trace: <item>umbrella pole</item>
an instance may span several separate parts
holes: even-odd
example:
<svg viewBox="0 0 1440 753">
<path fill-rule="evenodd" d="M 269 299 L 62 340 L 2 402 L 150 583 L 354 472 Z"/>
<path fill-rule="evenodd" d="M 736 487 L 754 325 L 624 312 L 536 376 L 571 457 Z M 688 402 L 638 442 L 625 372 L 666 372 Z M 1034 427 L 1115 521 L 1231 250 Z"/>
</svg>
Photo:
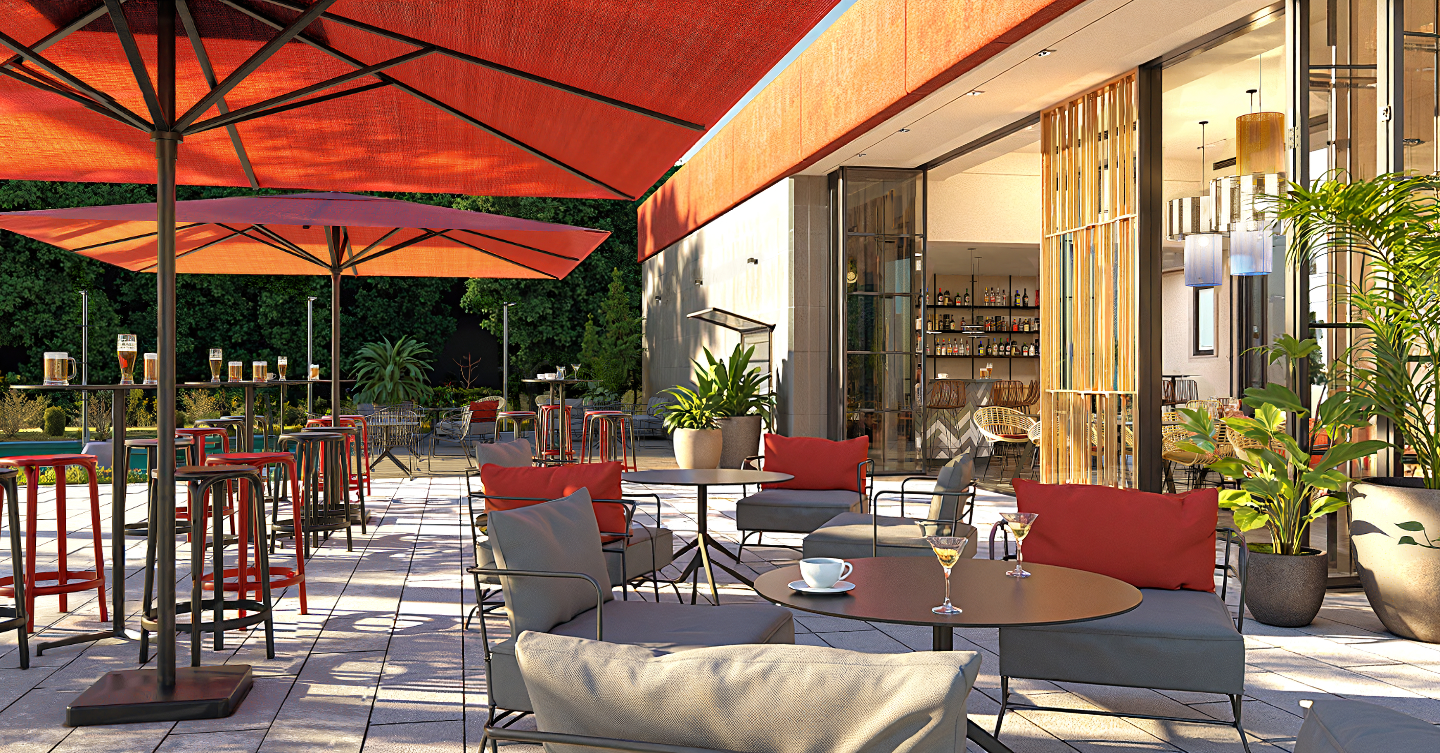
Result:
<svg viewBox="0 0 1440 753">
<path fill-rule="evenodd" d="M 331 313 L 331 410 L 332 426 L 339 426 L 341 392 L 340 373 L 340 273 L 338 269 L 332 270 Z"/>
<path fill-rule="evenodd" d="M 176 668 L 175 491 L 176 323 L 175 319 L 176 261 L 176 163 L 182 134 L 171 131 L 175 117 L 175 0 L 159 0 L 157 11 L 157 68 L 156 94 L 165 119 L 150 136 L 156 146 L 157 192 L 157 350 L 160 355 L 157 391 L 157 474 L 154 480 L 156 506 L 149 512 L 156 524 L 156 669 L 108 672 L 66 708 L 66 725 L 81 726 L 142 721 L 174 721 L 231 716 L 254 682 L 249 665 Z M 202 619 L 200 605 L 191 605 L 191 624 L 198 625 Z M 125 582 L 118 578 L 110 587 L 123 590 Z M 223 590 L 217 587 L 216 598 L 223 598 Z"/>
</svg>

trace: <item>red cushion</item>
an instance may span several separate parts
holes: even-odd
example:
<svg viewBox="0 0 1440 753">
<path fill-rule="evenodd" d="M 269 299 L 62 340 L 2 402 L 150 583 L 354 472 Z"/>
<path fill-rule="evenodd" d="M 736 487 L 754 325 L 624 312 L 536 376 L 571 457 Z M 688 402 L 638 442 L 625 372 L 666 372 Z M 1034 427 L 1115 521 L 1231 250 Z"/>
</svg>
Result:
<svg viewBox="0 0 1440 753">
<path fill-rule="evenodd" d="M 868 458 L 869 436 L 839 442 L 813 437 L 789 437 L 766 433 L 764 437 L 764 470 L 790 474 L 795 478 L 785 482 L 764 485 L 766 488 L 861 491 L 857 486 L 857 465 Z"/>
<path fill-rule="evenodd" d="M 1024 543 L 1025 561 L 1067 567 L 1108 575 L 1140 588 L 1179 589 L 1213 592 L 1218 514 L 1218 489 L 1210 488 L 1172 495 L 1092 485 L 1043 484 L 1023 479 L 1013 479 L 1019 511 L 1040 514 Z"/>
<path fill-rule="evenodd" d="M 481 469 L 481 485 L 483 494 L 498 497 L 537 498 L 533 501 L 486 499 L 486 508 L 500 510 L 513 509 L 563 497 L 583 488 L 587 489 L 594 500 L 617 500 L 622 498 L 621 479 L 622 466 L 619 462 L 587 463 L 548 467 L 506 467 L 486 463 Z M 617 534 L 625 531 L 625 509 L 624 505 L 596 503 L 595 510 L 599 529 L 605 533 Z M 618 540 L 618 536 L 605 536 L 606 541 Z"/>
<path fill-rule="evenodd" d="M 492 400 L 488 401 L 472 401 L 469 406 L 472 411 L 472 423 L 481 423 L 494 422 L 496 419 L 498 402 Z"/>
</svg>

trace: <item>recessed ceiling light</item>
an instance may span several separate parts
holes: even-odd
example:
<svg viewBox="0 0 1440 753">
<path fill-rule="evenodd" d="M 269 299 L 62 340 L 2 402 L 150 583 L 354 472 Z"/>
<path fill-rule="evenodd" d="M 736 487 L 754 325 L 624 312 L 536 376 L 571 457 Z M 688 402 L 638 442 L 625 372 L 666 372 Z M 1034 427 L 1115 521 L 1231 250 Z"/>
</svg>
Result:
<svg viewBox="0 0 1440 753">
<path fill-rule="evenodd" d="M 866 153 L 860 153 L 855 156 L 858 158 L 867 156 L 866 155 Z"/>
<path fill-rule="evenodd" d="M 897 133 L 906 133 L 910 132 L 910 129 L 906 128 L 900 128 Z"/>
<path fill-rule="evenodd" d="M 967 91 L 966 96 L 976 96 L 980 95 L 985 92 L 981 90 L 972 90 L 968 92 Z"/>
<path fill-rule="evenodd" d="M 1038 57 L 1044 57 L 1054 53 L 1056 51 L 1052 49 L 1045 49 L 1040 51 L 1035 55 Z"/>
</svg>

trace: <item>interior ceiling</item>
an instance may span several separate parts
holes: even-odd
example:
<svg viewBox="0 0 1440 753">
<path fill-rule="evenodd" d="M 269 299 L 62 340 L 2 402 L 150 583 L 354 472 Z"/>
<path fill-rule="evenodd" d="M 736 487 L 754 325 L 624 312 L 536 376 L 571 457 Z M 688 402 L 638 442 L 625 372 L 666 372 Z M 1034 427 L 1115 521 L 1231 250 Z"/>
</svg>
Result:
<svg viewBox="0 0 1440 753">
<path fill-rule="evenodd" d="M 1122 0 L 1090 0 L 1016 43 L 910 108 L 874 128 L 801 173 L 824 176 L 840 166 L 878 166 L 917 167 L 973 141 L 1057 104 L 1057 98 L 1091 89 L 1146 62 L 1170 52 L 1222 26 L 1270 7 L 1274 0 L 1173 0 L 1163 3 Z M 1013 145 L 993 152 L 990 158 L 1014 150 Z M 1039 58 L 1036 54 L 1047 49 L 1055 52 Z M 966 96 L 977 89 L 984 94 Z"/>
<path fill-rule="evenodd" d="M 971 275 L 973 266 L 975 275 L 1020 276 L 1039 276 L 1039 244 L 992 244 L 949 241 L 934 241 L 927 244 L 926 271 L 928 275 Z"/>
</svg>

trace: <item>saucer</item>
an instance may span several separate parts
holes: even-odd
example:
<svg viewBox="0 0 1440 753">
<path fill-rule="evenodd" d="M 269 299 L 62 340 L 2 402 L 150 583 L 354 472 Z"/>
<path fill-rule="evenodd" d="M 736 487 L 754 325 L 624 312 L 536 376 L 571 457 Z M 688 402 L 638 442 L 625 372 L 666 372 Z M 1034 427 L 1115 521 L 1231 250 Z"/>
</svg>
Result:
<svg viewBox="0 0 1440 753">
<path fill-rule="evenodd" d="M 788 587 L 797 592 L 807 594 L 815 595 L 838 594 L 847 592 L 855 588 L 855 584 L 850 582 L 842 581 L 837 582 L 835 586 L 828 588 L 814 588 L 809 586 L 803 579 L 788 583 Z"/>
</svg>

